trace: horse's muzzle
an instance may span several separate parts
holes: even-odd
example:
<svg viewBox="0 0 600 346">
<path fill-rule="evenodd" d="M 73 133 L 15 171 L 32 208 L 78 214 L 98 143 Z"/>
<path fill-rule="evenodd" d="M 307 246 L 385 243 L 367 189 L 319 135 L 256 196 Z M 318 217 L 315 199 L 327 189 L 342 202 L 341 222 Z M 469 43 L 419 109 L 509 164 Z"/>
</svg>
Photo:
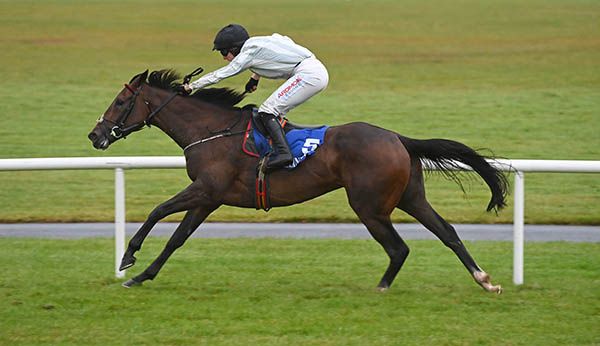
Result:
<svg viewBox="0 0 600 346">
<path fill-rule="evenodd" d="M 88 137 L 92 143 L 92 144 L 96 149 L 105 150 L 109 147 L 110 143 L 110 142 L 109 138 L 98 128 L 96 128 L 89 133 Z"/>
</svg>

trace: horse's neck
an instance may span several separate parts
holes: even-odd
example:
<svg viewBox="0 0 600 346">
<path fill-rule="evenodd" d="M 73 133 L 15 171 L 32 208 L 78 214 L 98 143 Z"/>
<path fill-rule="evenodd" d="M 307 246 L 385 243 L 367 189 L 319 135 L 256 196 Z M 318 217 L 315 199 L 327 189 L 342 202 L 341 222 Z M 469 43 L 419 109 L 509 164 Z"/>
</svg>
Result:
<svg viewBox="0 0 600 346">
<path fill-rule="evenodd" d="M 185 99 L 181 97 L 176 97 L 173 101 L 156 115 L 153 124 L 157 126 L 177 143 L 182 149 L 193 143 L 211 137 L 216 133 L 226 129 L 235 124 L 236 128 L 241 126 L 241 122 L 237 123 L 241 114 L 234 110 L 225 109 L 212 105 Z M 165 98 L 160 99 L 163 103 Z M 161 106 L 158 104 L 153 107 Z"/>
</svg>

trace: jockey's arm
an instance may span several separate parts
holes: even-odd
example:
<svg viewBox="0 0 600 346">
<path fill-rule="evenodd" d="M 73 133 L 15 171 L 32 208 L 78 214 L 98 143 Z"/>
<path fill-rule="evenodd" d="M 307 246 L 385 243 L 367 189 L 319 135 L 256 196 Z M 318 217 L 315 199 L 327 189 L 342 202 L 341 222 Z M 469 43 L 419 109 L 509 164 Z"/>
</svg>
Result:
<svg viewBox="0 0 600 346">
<path fill-rule="evenodd" d="M 250 52 L 242 52 L 237 56 L 227 65 L 219 69 L 205 75 L 201 77 L 195 81 L 189 84 L 192 91 L 217 83 L 222 80 L 236 75 L 249 68 L 252 57 Z"/>
</svg>

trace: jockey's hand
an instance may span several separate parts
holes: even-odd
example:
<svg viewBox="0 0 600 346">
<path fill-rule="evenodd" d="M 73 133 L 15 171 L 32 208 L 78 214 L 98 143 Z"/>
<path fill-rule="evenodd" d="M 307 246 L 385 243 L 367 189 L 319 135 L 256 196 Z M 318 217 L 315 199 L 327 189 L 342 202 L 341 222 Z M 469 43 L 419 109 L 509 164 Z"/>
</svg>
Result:
<svg viewBox="0 0 600 346">
<path fill-rule="evenodd" d="M 251 77 L 245 86 L 245 91 L 249 93 L 256 91 L 259 80 L 255 79 Z"/>
<path fill-rule="evenodd" d="M 187 96 L 192 92 L 192 88 L 188 85 L 190 84 L 180 84 L 182 85 L 178 85 L 176 88 L 177 93 L 183 96 Z"/>
</svg>

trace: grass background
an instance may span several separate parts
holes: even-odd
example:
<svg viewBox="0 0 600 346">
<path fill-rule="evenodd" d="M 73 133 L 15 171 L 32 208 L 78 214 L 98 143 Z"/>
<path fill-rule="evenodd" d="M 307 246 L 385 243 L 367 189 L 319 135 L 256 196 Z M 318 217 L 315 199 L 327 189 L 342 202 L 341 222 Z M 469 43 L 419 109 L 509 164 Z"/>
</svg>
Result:
<svg viewBox="0 0 600 346">
<path fill-rule="evenodd" d="M 257 0 L 250 4 L 240 1 L 85 1 L 0 1 L 0 75 L 0 158 L 31 157 L 150 155 L 181 155 L 181 150 L 157 129 L 143 130 L 103 152 L 94 151 L 86 135 L 126 80 L 145 69 L 175 68 L 184 73 L 202 65 L 208 72 L 225 64 L 210 48 L 216 30 L 231 21 L 245 24 L 253 36 L 281 32 L 313 50 L 328 67 L 332 79 L 327 90 L 289 114 L 294 122 L 335 125 L 353 121 L 367 121 L 415 138 L 452 138 L 475 148 L 488 148 L 501 157 L 517 159 L 599 159 L 600 148 L 600 4 L 596 1 L 511 0 L 501 1 L 353 1 L 339 0 L 294 2 Z M 0 222 L 44 221 L 108 221 L 113 219 L 112 171 L 67 171 L 63 172 L 0 172 Z M 596 174 L 528 174 L 526 180 L 526 223 L 600 224 L 600 177 Z M 451 222 L 511 222 L 511 208 L 498 215 L 483 213 L 489 195 L 480 181 L 473 180 L 465 197 L 456 186 L 434 175 L 427 182 L 429 198 L 435 208 Z M 346 203 L 343 191 L 301 205 L 273 210 L 268 214 L 223 207 L 209 221 L 358 221 Z M 127 171 L 127 220 L 142 221 L 152 208 L 189 184 L 182 170 Z M 246 103 L 261 103 L 280 82 L 263 80 L 257 93 L 247 98 Z M 220 83 L 241 90 L 249 75 L 244 74 Z M 393 221 L 406 222 L 413 220 L 398 211 Z"/>
<path fill-rule="evenodd" d="M 384 294 L 376 292 L 375 287 L 387 264 L 387 257 L 374 241 L 356 240 L 192 239 L 174 255 L 155 280 L 127 291 L 112 276 L 113 261 L 107 254 L 112 251 L 113 241 L 109 239 L 53 240 L 5 238 L 0 243 L 0 261 L 3 271 L 0 281 L 0 345 L 109 345 L 127 343 L 146 345 L 358 345 L 385 344 L 418 345 L 592 345 L 600 344 L 600 298 L 598 294 L 600 253 L 600 243 L 527 243 L 525 286 L 512 286 L 511 242 L 484 242 L 466 243 L 472 254 L 506 291 L 501 295 L 485 293 L 471 278 L 455 256 L 437 241 L 409 241 L 412 252 L 391 289 Z M 150 237 L 140 253 L 135 272 L 148 265 L 164 244 L 165 239 Z"/>
<path fill-rule="evenodd" d="M 184 73 L 202 65 L 208 72 L 223 65 L 221 58 L 210 50 L 214 34 L 225 24 L 239 21 L 255 35 L 283 32 L 314 51 L 328 67 L 332 79 L 327 90 L 290 114 L 292 122 L 335 125 L 353 121 L 367 121 L 416 138 L 448 137 L 476 148 L 490 148 L 498 156 L 516 159 L 599 159 L 600 148 L 600 3 L 591 0 L 389 1 L 251 1 L 0 1 L 0 158 L 76 156 L 181 155 L 181 150 L 157 129 L 142 131 L 104 152 L 94 151 L 85 136 L 126 80 L 145 69 L 175 68 Z M 373 291 L 388 261 L 375 241 L 307 240 L 190 240 L 169 262 L 156 280 L 136 289 L 124 290 L 113 277 L 112 239 L 54 240 L 4 238 L 0 243 L 0 344 L 20 345 L 143 344 L 298 344 L 307 345 L 424 344 L 573 345 L 600 344 L 598 244 L 527 243 L 525 286 L 511 286 L 511 243 L 504 242 L 467 243 L 472 255 L 506 290 L 502 296 L 486 294 L 475 284 L 452 253 L 436 241 L 409 241 L 412 251 L 393 288 L 384 295 Z M 113 219 L 113 175 L 111 171 L 58 171 L 50 172 L 0 172 L 0 222 L 45 221 L 108 221 Z M 567 223 L 600 224 L 600 178 L 594 174 L 527 174 L 526 179 L 526 223 Z M 429 200 L 451 222 L 511 222 L 511 207 L 497 216 L 483 213 L 489 193 L 477 180 L 467 187 L 468 195 L 434 174 L 427 181 Z M 341 190 L 307 203 L 265 213 L 224 207 L 209 218 L 213 221 L 356 221 Z M 127 220 L 140 222 L 154 206 L 188 185 L 184 172 L 179 170 L 127 170 Z M 132 272 L 140 271 L 157 255 L 165 240 L 149 237 Z M 279 84 L 263 79 L 257 92 L 245 102 L 260 103 Z M 248 77 L 245 73 L 220 84 L 240 90 Z M 413 221 L 398 212 L 393 221 Z"/>
</svg>

